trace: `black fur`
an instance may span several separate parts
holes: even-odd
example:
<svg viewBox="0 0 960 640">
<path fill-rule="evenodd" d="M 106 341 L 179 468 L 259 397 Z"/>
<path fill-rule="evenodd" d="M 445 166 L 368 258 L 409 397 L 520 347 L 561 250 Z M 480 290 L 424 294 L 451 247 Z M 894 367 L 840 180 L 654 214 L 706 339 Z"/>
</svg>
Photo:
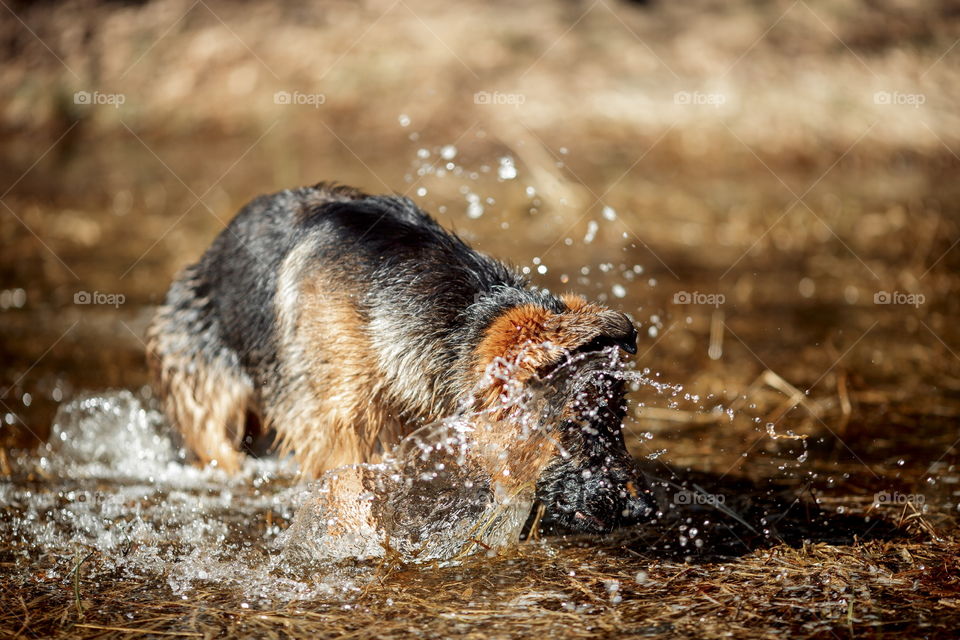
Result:
<svg viewBox="0 0 960 640">
<path fill-rule="evenodd" d="M 558 401 L 572 408 L 573 417 L 563 422 L 557 431 L 563 452 L 544 472 L 537 484 L 537 499 L 548 507 L 540 524 L 547 530 L 568 530 L 601 533 L 647 520 L 655 511 L 655 504 L 640 470 L 626 449 L 622 426 L 626 411 L 626 392 L 623 380 L 616 375 L 617 361 L 613 352 L 616 347 L 602 347 L 596 352 L 594 344 L 589 344 L 572 354 L 570 360 L 545 376 L 545 382 L 555 385 Z"/>
</svg>

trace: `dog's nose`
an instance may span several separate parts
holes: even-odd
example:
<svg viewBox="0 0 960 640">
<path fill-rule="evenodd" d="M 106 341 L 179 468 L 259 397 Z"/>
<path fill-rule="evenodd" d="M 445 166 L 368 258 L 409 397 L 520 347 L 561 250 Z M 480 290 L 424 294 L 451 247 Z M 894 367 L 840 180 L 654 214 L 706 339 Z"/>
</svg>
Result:
<svg viewBox="0 0 960 640">
<path fill-rule="evenodd" d="M 618 345 L 625 351 L 630 354 L 637 354 L 637 334 L 636 330 L 631 328 L 631 333 L 617 341 Z"/>
<path fill-rule="evenodd" d="M 637 344 L 638 334 L 635 326 L 626 315 L 620 314 L 622 318 L 625 328 L 623 335 L 619 336 L 616 342 L 623 350 L 630 354 L 637 354 Z"/>
</svg>

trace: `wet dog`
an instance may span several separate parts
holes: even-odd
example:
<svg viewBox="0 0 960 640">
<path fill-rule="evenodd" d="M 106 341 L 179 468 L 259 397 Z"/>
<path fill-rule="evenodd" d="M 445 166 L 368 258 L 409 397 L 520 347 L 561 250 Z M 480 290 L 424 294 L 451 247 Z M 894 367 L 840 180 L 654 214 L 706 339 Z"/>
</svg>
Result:
<svg viewBox="0 0 960 640">
<path fill-rule="evenodd" d="M 467 407 L 482 410 L 496 406 L 513 389 L 549 378 L 549 372 L 578 354 L 636 352 L 636 330 L 626 315 L 573 295 L 557 296 L 531 286 L 516 270 L 469 247 L 405 198 L 367 195 L 351 188 L 321 184 L 257 198 L 240 211 L 198 262 L 178 275 L 148 331 L 148 358 L 166 414 L 200 461 L 236 470 L 245 444 L 273 430 L 281 451 L 292 451 L 305 472 L 316 475 L 339 466 L 375 460 L 417 428 Z M 621 435 L 625 392 L 623 382 L 598 370 L 582 390 L 553 394 L 559 406 L 551 446 L 516 443 L 507 410 L 474 436 L 505 452 L 509 464 L 536 469 L 537 495 L 544 502 L 548 519 L 573 530 L 604 531 L 645 518 L 653 505 Z M 507 368 L 505 375 L 490 375 L 499 363 Z"/>
</svg>

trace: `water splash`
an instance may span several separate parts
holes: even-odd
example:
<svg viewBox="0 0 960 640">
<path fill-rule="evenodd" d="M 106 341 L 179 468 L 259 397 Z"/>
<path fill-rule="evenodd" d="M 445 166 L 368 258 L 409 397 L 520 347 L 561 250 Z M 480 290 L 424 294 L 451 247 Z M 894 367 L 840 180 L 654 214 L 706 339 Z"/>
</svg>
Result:
<svg viewBox="0 0 960 640">
<path fill-rule="evenodd" d="M 395 451 L 380 464 L 361 464 L 334 470 L 324 476 L 282 540 L 284 560 L 291 563 L 313 563 L 329 559 L 394 556 L 408 562 L 444 560 L 517 542 L 535 500 L 536 480 L 554 451 L 564 454 L 552 431 L 560 421 L 556 392 L 565 397 L 575 397 L 599 366 L 604 372 L 619 371 L 615 350 L 605 354 L 578 354 L 541 379 L 519 383 L 515 363 L 495 359 L 477 387 L 486 389 L 494 380 L 502 386 L 499 401 L 491 408 L 476 412 L 469 404 L 456 415 L 422 428 L 404 439 Z"/>
<path fill-rule="evenodd" d="M 84 396 L 62 405 L 55 419 L 52 440 L 37 455 L 23 454 L 11 460 L 14 474 L 0 485 L 0 502 L 5 505 L 0 532 L 11 545 L 16 565 L 63 579 L 83 559 L 93 554 L 84 571 L 88 579 L 110 579 L 110 575 L 152 577 L 180 596 L 208 582 L 238 589 L 249 597 L 294 600 L 316 597 L 354 598 L 375 566 L 357 559 L 385 557 L 411 562 L 445 561 L 515 543 L 530 512 L 543 453 L 563 455 L 549 428 L 559 423 L 554 393 L 576 394 L 590 368 L 573 359 L 543 379 L 520 385 L 512 374 L 510 363 L 495 362 L 485 379 L 500 381 L 503 391 L 494 409 L 479 411 L 471 407 L 411 435 L 383 462 L 339 469 L 312 483 L 305 482 L 291 459 L 245 459 L 239 472 L 232 476 L 213 466 L 196 467 L 150 398 L 123 391 Z M 510 456 L 495 435 L 503 431 L 498 421 L 508 415 L 517 420 L 509 433 L 516 446 Z M 595 363 L 598 369 L 612 366 L 606 360 Z"/>
</svg>

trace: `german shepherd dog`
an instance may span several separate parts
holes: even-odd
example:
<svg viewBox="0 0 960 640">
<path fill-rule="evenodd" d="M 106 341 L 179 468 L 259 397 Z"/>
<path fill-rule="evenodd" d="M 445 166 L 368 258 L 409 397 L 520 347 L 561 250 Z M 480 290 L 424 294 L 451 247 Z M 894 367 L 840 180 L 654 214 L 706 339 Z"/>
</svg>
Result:
<svg viewBox="0 0 960 640">
<path fill-rule="evenodd" d="M 238 468 L 245 443 L 275 432 L 281 452 L 293 451 L 303 471 L 316 476 L 341 465 L 375 461 L 416 428 L 454 413 L 466 403 L 481 408 L 493 405 L 503 392 L 504 379 L 484 375 L 493 361 L 515 363 L 512 376 L 520 385 L 580 353 L 636 353 L 637 331 L 626 315 L 573 295 L 556 296 L 532 286 L 517 270 L 474 250 L 405 198 L 367 195 L 349 187 L 322 184 L 259 197 L 242 209 L 199 260 L 177 276 L 148 331 L 148 358 L 165 412 L 199 460 L 232 471 Z M 612 379 L 590 398 L 589 407 L 562 412 L 554 449 L 536 478 L 537 497 L 545 506 L 545 523 L 573 531 L 602 532 L 647 518 L 655 505 L 624 443 L 621 424 L 626 411 L 624 382 Z M 521 442 L 512 447 L 510 433 L 500 433 L 499 445 L 518 460 L 530 458 Z"/>
</svg>

